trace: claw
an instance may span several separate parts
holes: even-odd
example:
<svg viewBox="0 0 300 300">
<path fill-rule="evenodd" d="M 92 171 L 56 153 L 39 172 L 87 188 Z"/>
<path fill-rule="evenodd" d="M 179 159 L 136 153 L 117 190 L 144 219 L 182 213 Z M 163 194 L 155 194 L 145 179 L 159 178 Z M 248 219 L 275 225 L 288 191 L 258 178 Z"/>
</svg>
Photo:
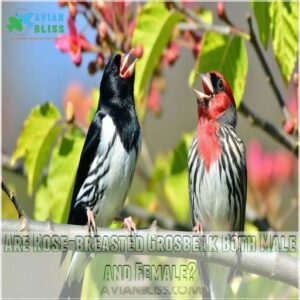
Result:
<svg viewBox="0 0 300 300">
<path fill-rule="evenodd" d="M 203 235 L 203 226 L 201 222 L 197 222 L 195 226 L 193 228 L 193 232 L 196 232 L 201 234 L 199 235 Z"/>
<path fill-rule="evenodd" d="M 134 233 L 135 235 L 137 231 L 136 229 L 136 225 L 133 221 L 131 216 L 130 216 L 126 218 L 124 218 L 123 223 L 123 227 L 128 229 L 129 231 Z"/>
<path fill-rule="evenodd" d="M 88 222 L 87 224 L 89 232 L 92 236 L 95 234 L 97 234 L 97 227 L 96 225 L 93 211 L 88 208 L 87 210 L 87 214 Z"/>
</svg>

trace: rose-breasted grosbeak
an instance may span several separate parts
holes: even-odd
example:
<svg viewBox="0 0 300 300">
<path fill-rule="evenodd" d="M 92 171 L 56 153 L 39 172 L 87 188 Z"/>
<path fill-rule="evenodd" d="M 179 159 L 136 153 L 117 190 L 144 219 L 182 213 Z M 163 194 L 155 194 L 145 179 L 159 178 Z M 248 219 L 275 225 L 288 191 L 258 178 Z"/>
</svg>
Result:
<svg viewBox="0 0 300 300">
<path fill-rule="evenodd" d="M 201 76 L 204 92 L 195 91 L 198 104 L 198 124 L 196 133 L 189 150 L 188 164 L 189 172 L 189 193 L 191 218 L 195 231 L 244 231 L 247 184 L 245 149 L 242 141 L 235 132 L 237 117 L 235 101 L 230 87 L 222 75 L 215 71 Z M 224 299 L 226 291 L 226 286 L 230 268 L 219 265 L 211 264 L 207 267 L 210 284 L 209 290 L 212 299 Z M 200 268 L 204 273 L 203 263 L 200 263 Z"/>
<path fill-rule="evenodd" d="M 105 227 L 109 225 L 121 210 L 131 184 L 136 164 L 141 141 L 140 129 L 135 109 L 134 98 L 134 75 L 136 59 L 133 48 L 127 55 L 116 54 L 105 67 L 100 87 L 100 98 L 97 110 L 88 131 L 81 155 L 75 182 L 68 222 L 69 224 L 88 225 L 91 230 L 96 231 L 96 226 Z M 81 285 L 85 267 L 89 260 L 87 254 L 75 252 L 72 258 L 67 279 L 60 296 L 65 298 L 69 297 L 74 285 Z M 130 229 L 136 229 L 134 224 L 129 217 L 123 223 Z"/>
</svg>

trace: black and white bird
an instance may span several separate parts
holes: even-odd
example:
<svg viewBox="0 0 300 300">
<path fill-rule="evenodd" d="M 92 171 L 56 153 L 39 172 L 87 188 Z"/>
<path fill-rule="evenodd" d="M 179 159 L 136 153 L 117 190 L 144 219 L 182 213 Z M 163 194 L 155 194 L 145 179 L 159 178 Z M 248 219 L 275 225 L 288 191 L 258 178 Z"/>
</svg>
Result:
<svg viewBox="0 0 300 300">
<path fill-rule="evenodd" d="M 245 151 L 244 144 L 235 131 L 237 120 L 237 115 L 235 101 L 230 86 L 221 74 L 215 71 L 201 76 L 204 92 L 195 91 L 198 104 L 198 122 L 196 134 L 189 149 L 188 163 L 189 179 L 189 192 L 191 219 L 195 231 L 244 231 L 245 214 L 247 187 L 247 177 Z M 210 284 L 209 290 L 211 299 L 224 299 L 230 268 L 219 265 L 209 264 L 208 273 Z M 198 267 L 204 272 L 203 264 Z"/>
<path fill-rule="evenodd" d="M 69 224 L 86 225 L 94 232 L 97 227 L 107 227 L 118 215 L 122 208 L 133 178 L 141 141 L 140 127 L 136 113 L 134 99 L 134 80 L 135 66 L 137 59 L 134 55 L 134 48 L 127 55 L 115 54 L 105 67 L 100 87 L 100 97 L 97 110 L 88 131 L 81 155 L 75 182 L 68 221 Z M 67 279 L 62 292 L 60 298 L 69 298 L 70 286 L 81 283 L 86 265 L 89 260 L 87 254 L 75 252 L 72 257 Z M 124 224 L 127 228 L 135 230 L 135 225 L 130 217 L 124 220 Z"/>
</svg>

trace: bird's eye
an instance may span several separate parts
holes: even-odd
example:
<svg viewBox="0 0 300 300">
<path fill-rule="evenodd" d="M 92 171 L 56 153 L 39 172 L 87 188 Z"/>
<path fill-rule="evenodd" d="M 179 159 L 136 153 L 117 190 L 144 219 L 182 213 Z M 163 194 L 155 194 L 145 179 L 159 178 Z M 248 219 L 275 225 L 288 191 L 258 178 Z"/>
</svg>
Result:
<svg viewBox="0 0 300 300">
<path fill-rule="evenodd" d="M 222 80 L 220 79 L 219 78 L 217 85 L 217 87 L 219 91 L 223 91 L 224 89 L 224 85 Z"/>
<path fill-rule="evenodd" d="M 115 72 L 117 71 L 117 66 L 115 65 L 112 66 L 112 71 Z"/>
</svg>

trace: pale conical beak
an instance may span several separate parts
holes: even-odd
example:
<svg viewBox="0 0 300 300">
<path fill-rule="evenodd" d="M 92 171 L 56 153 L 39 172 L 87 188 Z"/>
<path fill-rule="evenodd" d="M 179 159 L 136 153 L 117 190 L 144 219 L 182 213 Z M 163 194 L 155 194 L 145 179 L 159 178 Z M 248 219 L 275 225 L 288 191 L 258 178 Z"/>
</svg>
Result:
<svg viewBox="0 0 300 300">
<path fill-rule="evenodd" d="M 131 49 L 127 54 L 123 55 L 121 59 L 121 63 L 119 75 L 123 78 L 125 78 L 125 79 L 130 77 L 134 74 L 135 70 L 135 65 L 137 61 L 137 59 L 135 55 L 134 54 L 134 49 Z"/>
<path fill-rule="evenodd" d="M 212 97 L 209 95 L 207 95 L 195 89 L 193 89 L 194 92 L 196 96 L 197 100 L 202 101 L 206 99 L 207 100 L 208 100 Z"/>
<path fill-rule="evenodd" d="M 211 79 L 209 74 L 200 74 L 201 82 L 202 80 L 203 89 L 205 94 L 210 95 L 214 93 L 214 91 L 211 81 Z"/>
</svg>

